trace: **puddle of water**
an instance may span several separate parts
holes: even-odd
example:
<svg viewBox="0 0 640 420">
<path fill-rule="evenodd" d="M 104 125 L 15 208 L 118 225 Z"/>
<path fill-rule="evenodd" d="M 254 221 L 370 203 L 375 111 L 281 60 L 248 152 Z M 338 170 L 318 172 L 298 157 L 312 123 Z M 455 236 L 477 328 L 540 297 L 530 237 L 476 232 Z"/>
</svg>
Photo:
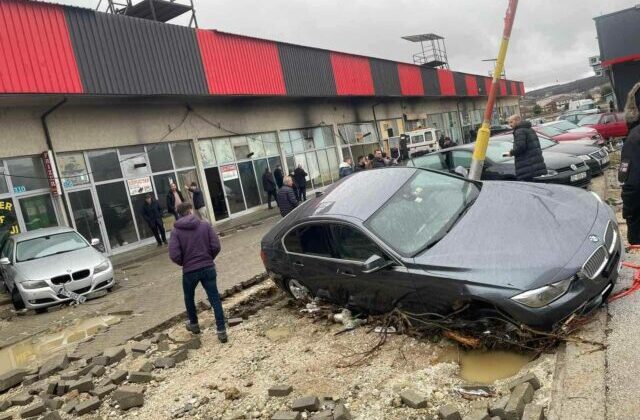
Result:
<svg viewBox="0 0 640 420">
<path fill-rule="evenodd" d="M 106 329 L 110 326 L 119 323 L 121 318 L 114 316 L 102 316 L 83 320 L 58 332 L 34 337 L 21 341 L 0 350 L 0 374 L 2 374 L 16 368 L 31 368 L 36 366 L 57 352 L 96 334 L 101 331 Z"/>
<path fill-rule="evenodd" d="M 460 364 L 460 371 L 459 376 L 463 379 L 468 382 L 484 384 L 490 384 L 499 379 L 503 379 L 513 376 L 525 365 L 531 360 L 531 354 L 506 351 L 484 351 L 480 350 L 464 351 L 456 347 L 446 347 L 438 356 L 436 363 L 454 362 Z"/>
<path fill-rule="evenodd" d="M 266 331 L 265 334 L 266 337 L 273 341 L 276 341 L 287 337 L 291 334 L 291 330 L 287 327 L 276 327 Z"/>
</svg>

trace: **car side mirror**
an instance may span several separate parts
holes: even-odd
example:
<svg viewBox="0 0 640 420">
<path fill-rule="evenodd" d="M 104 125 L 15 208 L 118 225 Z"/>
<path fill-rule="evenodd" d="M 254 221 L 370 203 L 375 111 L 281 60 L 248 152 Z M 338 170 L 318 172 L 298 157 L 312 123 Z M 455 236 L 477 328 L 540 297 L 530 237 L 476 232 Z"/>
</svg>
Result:
<svg viewBox="0 0 640 420">
<path fill-rule="evenodd" d="M 393 262 L 385 259 L 382 257 L 374 254 L 362 264 L 362 272 L 366 274 L 372 273 L 380 270 L 389 266 L 393 264 Z"/>
<path fill-rule="evenodd" d="M 0 265 L 10 265 L 11 263 L 9 259 L 10 258 L 4 257 L 2 258 L 0 258 Z"/>
<path fill-rule="evenodd" d="M 96 238 L 92 238 L 90 244 L 94 247 L 100 245 L 101 241 L 100 240 Z"/>
<path fill-rule="evenodd" d="M 457 166 L 454 171 L 457 174 L 465 178 L 469 177 L 468 176 L 468 170 L 465 168 L 461 166 Z"/>
</svg>

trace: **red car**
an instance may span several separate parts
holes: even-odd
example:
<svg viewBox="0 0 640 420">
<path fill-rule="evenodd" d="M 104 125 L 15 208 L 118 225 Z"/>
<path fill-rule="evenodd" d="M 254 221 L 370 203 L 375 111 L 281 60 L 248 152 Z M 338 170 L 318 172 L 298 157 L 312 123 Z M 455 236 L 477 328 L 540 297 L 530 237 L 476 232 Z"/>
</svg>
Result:
<svg viewBox="0 0 640 420">
<path fill-rule="evenodd" d="M 532 127 L 537 133 L 552 139 L 557 142 L 574 141 L 580 141 L 587 144 L 597 145 L 604 142 L 603 141 L 596 131 L 591 132 L 575 131 L 571 132 L 567 132 L 551 126 L 542 125 Z"/>
<path fill-rule="evenodd" d="M 628 127 L 623 113 L 603 113 L 601 114 L 595 114 L 586 116 L 578 122 L 578 125 L 582 127 L 591 127 L 596 129 L 603 138 L 607 140 L 618 137 L 626 137 L 628 133 Z"/>
</svg>

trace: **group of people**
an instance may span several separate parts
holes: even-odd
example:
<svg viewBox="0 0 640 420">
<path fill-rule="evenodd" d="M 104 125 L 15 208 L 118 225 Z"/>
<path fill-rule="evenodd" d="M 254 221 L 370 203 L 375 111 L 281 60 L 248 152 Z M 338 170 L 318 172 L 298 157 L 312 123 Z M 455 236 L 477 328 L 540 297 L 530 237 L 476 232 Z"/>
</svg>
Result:
<svg viewBox="0 0 640 420">
<path fill-rule="evenodd" d="M 366 156 L 358 156 L 356 165 L 354 165 L 352 159 L 349 157 L 345 158 L 339 167 L 339 178 L 341 179 L 350 175 L 356 172 L 384 167 L 397 165 L 397 161 L 389 158 L 386 153 L 379 149 L 376 149 L 373 154 L 370 154 Z"/>
<path fill-rule="evenodd" d="M 273 196 L 283 217 L 289 213 L 301 202 L 306 201 L 306 194 L 307 174 L 300 163 L 289 176 L 285 176 L 280 164 L 272 173 L 267 166 L 262 176 L 263 189 L 267 195 L 268 208 L 273 209 L 271 202 Z"/>
</svg>

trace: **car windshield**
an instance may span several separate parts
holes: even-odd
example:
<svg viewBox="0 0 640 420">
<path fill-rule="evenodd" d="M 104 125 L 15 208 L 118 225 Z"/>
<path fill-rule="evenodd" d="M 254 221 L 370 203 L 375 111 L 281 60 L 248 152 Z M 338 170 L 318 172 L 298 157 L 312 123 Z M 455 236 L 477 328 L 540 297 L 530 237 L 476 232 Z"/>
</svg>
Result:
<svg viewBox="0 0 640 420">
<path fill-rule="evenodd" d="M 85 240 L 76 232 L 66 232 L 62 233 L 44 236 L 19 242 L 17 245 L 17 251 L 16 258 L 17 262 L 22 262 L 42 258 L 53 255 L 68 252 L 87 247 L 89 246 Z"/>
<path fill-rule="evenodd" d="M 506 153 L 511 151 L 513 147 L 513 141 L 491 141 L 487 147 L 486 156 L 489 160 L 495 163 L 499 163 L 504 162 L 512 158 L 509 156 L 502 156 Z"/>
<path fill-rule="evenodd" d="M 556 121 L 547 125 L 563 131 L 568 131 L 572 129 L 578 128 L 579 127 L 575 124 L 569 121 L 564 120 L 562 121 Z"/>
<path fill-rule="evenodd" d="M 459 178 L 419 169 L 416 174 L 410 179 L 380 208 L 364 223 L 371 231 L 392 248 L 404 256 L 413 256 L 432 246 L 444 237 L 447 233 L 473 203 L 479 194 L 480 190 L 476 184 Z"/>
<path fill-rule="evenodd" d="M 589 125 L 593 124 L 597 124 L 599 122 L 600 116 L 599 114 L 594 114 L 592 115 L 588 115 L 581 119 L 578 123 L 579 126 Z"/>
<path fill-rule="evenodd" d="M 540 132 L 549 137 L 550 137 L 556 136 L 564 133 L 560 130 L 556 128 L 549 126 L 540 126 L 536 129 Z"/>
<path fill-rule="evenodd" d="M 542 149 L 546 149 L 553 146 L 557 145 L 558 144 L 554 141 L 544 137 L 540 136 L 538 136 L 539 142 Z"/>
</svg>

